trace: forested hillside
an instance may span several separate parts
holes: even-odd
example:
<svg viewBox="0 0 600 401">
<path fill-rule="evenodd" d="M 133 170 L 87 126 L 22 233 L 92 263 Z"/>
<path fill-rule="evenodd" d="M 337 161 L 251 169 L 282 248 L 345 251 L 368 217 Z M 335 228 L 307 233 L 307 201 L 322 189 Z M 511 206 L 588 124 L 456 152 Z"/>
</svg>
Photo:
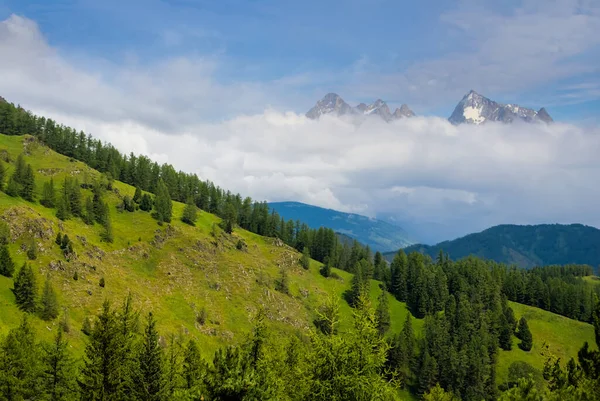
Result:
<svg viewBox="0 0 600 401">
<path fill-rule="evenodd" d="M 394 251 L 414 243 L 407 232 L 401 227 L 379 220 L 356 214 L 346 213 L 297 202 L 271 202 L 268 206 L 287 219 L 303 221 L 313 228 L 326 227 L 357 240 L 361 243 L 370 246 L 372 250 L 383 252 Z"/>
<path fill-rule="evenodd" d="M 88 137 L 77 146 L 58 149 L 68 157 L 52 151 L 80 137 L 64 126 L 53 131 L 53 125 L 14 107 L 0 116 L 0 126 L 37 135 L 0 136 L 0 399 L 99 400 L 332 400 L 452 399 L 475 400 L 513 399 L 536 392 L 548 399 L 592 399 L 598 390 L 599 355 L 594 340 L 594 325 L 599 326 L 598 290 L 588 266 L 575 265 L 523 271 L 473 257 L 454 261 L 442 252 L 434 259 L 419 253 L 397 253 L 389 267 L 379 252 L 372 254 L 357 243 L 340 245 L 332 229 L 315 230 L 265 214 L 265 204 L 245 200 L 181 172 L 168 184 L 173 167 L 160 165 L 154 182 L 139 179 L 138 156 L 121 157 L 112 147 Z M 541 309 L 551 310 L 582 321 L 573 320 Z M 172 191 L 186 202 L 173 201 Z M 135 186 L 114 179 L 122 176 Z M 84 163 L 96 164 L 97 171 Z"/>
<path fill-rule="evenodd" d="M 586 264 L 596 267 L 600 265 L 600 230 L 596 228 L 579 224 L 564 225 L 558 224 L 545 224 L 543 225 L 501 225 L 490 228 L 479 233 L 470 234 L 454 240 L 442 242 L 436 245 L 431 246 L 419 244 L 405 248 L 406 252 L 417 251 L 435 257 L 441 249 L 455 259 L 472 255 L 502 263 L 513 264 L 525 268 L 530 268 L 536 266 L 569 264 Z M 385 255 L 390 261 L 394 253 L 389 253 Z"/>
</svg>

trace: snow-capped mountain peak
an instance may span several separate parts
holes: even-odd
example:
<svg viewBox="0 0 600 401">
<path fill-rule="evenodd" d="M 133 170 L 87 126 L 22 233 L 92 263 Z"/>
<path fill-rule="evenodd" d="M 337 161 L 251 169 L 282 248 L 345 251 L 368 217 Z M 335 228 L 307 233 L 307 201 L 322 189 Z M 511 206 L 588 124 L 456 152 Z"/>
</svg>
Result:
<svg viewBox="0 0 600 401">
<path fill-rule="evenodd" d="M 388 122 L 395 119 L 407 117 L 411 117 L 415 115 L 406 105 L 403 105 L 392 114 L 386 102 L 381 99 L 377 99 L 376 101 L 369 105 L 361 103 L 355 107 L 350 106 L 338 95 L 333 93 L 329 93 L 312 108 L 306 114 L 307 118 L 316 119 L 325 114 L 332 114 L 337 116 L 348 115 L 361 116 L 376 115 Z"/>
<path fill-rule="evenodd" d="M 504 104 L 498 103 L 487 98 L 472 90 L 461 99 L 449 119 L 450 123 L 457 124 L 465 123 L 474 124 L 481 124 L 490 121 L 496 121 L 508 123 L 518 120 L 529 122 L 551 122 L 552 119 L 543 107 L 539 112 L 514 104 Z"/>
</svg>

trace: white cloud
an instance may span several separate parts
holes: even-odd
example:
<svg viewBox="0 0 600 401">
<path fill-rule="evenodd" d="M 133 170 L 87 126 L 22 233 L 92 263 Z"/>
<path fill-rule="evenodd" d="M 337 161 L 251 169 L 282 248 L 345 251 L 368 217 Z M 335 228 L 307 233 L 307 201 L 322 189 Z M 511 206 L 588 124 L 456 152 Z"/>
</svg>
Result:
<svg viewBox="0 0 600 401">
<path fill-rule="evenodd" d="M 213 77 L 220 60 L 207 58 L 179 58 L 148 66 L 112 66 L 101 74 L 80 66 L 48 45 L 33 22 L 19 17 L 12 17 L 0 24 L 0 96 L 111 142 L 124 152 L 141 152 L 160 162 L 171 162 L 175 167 L 214 181 L 222 187 L 259 199 L 275 200 L 296 200 L 341 210 L 374 215 L 395 215 L 414 221 L 436 222 L 445 227 L 442 235 L 456 235 L 502 223 L 579 222 L 600 226 L 600 214 L 597 207 L 600 189 L 596 184 L 600 171 L 600 130 L 557 123 L 551 126 L 519 124 L 510 125 L 452 126 L 443 118 L 419 117 L 387 124 L 377 118 L 369 119 L 359 125 L 344 120 L 326 117 L 316 122 L 292 112 L 281 112 L 281 107 L 268 108 L 269 101 L 280 92 L 280 84 L 220 83 Z M 219 121 L 207 120 L 206 115 L 225 107 L 234 117 Z"/>
</svg>

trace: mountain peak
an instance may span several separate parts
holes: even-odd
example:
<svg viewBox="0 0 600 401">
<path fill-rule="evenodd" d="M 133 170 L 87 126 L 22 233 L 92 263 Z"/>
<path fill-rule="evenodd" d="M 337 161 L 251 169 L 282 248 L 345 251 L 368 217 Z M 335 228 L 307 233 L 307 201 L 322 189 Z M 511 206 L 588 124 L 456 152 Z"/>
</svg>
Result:
<svg viewBox="0 0 600 401">
<path fill-rule="evenodd" d="M 376 100 L 370 104 L 361 103 L 354 107 L 349 106 L 340 96 L 335 93 L 329 93 L 320 100 L 306 114 L 307 118 L 316 119 L 325 114 L 332 114 L 337 116 L 350 115 L 361 116 L 374 114 L 379 116 L 388 122 L 392 120 L 400 118 L 411 117 L 415 115 L 409 107 L 404 104 L 392 114 L 386 102 L 381 99 Z"/>
<path fill-rule="evenodd" d="M 535 110 L 527 108 L 514 104 L 504 104 L 496 102 L 480 94 L 473 90 L 470 90 L 457 105 L 449 119 L 450 123 L 457 124 L 465 123 L 478 125 L 490 121 L 497 121 L 505 123 L 510 123 L 517 120 L 528 122 L 551 122 L 552 118 L 548 114 L 544 108 L 537 112 Z"/>
<path fill-rule="evenodd" d="M 400 108 L 398 108 L 394 111 L 393 116 L 396 119 L 411 117 L 415 116 L 415 114 L 406 104 L 402 104 Z"/>
</svg>

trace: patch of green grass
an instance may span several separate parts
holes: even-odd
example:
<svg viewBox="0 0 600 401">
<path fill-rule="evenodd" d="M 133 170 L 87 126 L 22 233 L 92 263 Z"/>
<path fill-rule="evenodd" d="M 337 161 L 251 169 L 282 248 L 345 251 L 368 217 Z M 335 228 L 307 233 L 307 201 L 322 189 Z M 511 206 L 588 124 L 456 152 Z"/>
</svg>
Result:
<svg viewBox="0 0 600 401">
<path fill-rule="evenodd" d="M 505 382 L 508 377 L 508 368 L 514 361 L 525 361 L 542 372 L 545 360 L 541 353 L 544 343 L 549 344 L 549 351 L 561 358 L 561 363 L 566 364 L 571 357 L 577 359 L 577 353 L 586 341 L 595 349 L 595 342 L 594 329 L 592 325 L 574 320 L 533 307 L 511 302 L 510 303 L 517 319 L 524 317 L 527 321 L 533 337 L 533 347 L 531 351 L 525 352 L 518 347 L 520 340 L 513 336 L 513 346 L 511 351 L 500 350 L 497 381 L 499 383 Z"/>
</svg>

